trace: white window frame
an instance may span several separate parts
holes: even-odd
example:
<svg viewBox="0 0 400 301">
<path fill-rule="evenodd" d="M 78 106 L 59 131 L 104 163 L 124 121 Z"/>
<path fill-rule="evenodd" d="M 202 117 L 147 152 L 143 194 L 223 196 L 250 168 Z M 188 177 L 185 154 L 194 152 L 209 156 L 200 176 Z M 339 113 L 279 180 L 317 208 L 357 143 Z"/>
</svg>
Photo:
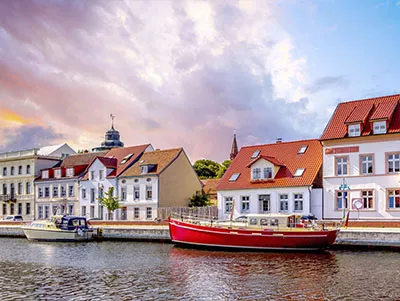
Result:
<svg viewBox="0 0 400 301">
<path fill-rule="evenodd" d="M 294 193 L 293 196 L 293 204 L 294 212 L 302 212 L 304 209 L 304 197 L 303 193 Z M 302 204 L 301 205 L 301 206 L 298 205 Z M 300 206 L 301 208 L 301 209 L 299 208 Z"/>
<path fill-rule="evenodd" d="M 74 197 L 74 185 L 68 185 L 68 197 Z"/>
<path fill-rule="evenodd" d="M 388 189 L 387 192 L 388 197 L 387 200 L 388 201 L 387 206 L 388 209 L 400 209 L 400 203 L 399 206 L 396 206 L 396 198 L 400 198 L 400 189 Z M 390 198 L 392 197 L 394 198 L 393 202 L 393 206 L 391 208 L 390 203 Z M 398 192 L 396 195 L 396 191 Z"/>
<path fill-rule="evenodd" d="M 52 195 L 54 197 L 59 197 L 59 195 L 58 186 L 53 186 L 53 190 Z"/>
<path fill-rule="evenodd" d="M 103 180 L 104 178 L 104 170 L 99 170 L 99 180 Z"/>
<path fill-rule="evenodd" d="M 88 198 L 87 197 L 86 190 L 85 188 L 82 188 L 81 192 L 83 200 L 84 199 Z"/>
<path fill-rule="evenodd" d="M 387 158 L 388 166 L 388 172 L 389 174 L 396 173 L 400 172 L 400 153 L 391 153 L 393 154 L 388 154 Z M 390 171 L 390 166 L 392 163 L 392 171 Z"/>
<path fill-rule="evenodd" d="M 66 176 L 69 177 L 73 177 L 74 175 L 74 168 L 68 168 L 66 171 Z"/>
<path fill-rule="evenodd" d="M 374 173 L 373 159 L 373 155 L 371 154 L 367 155 L 361 155 L 361 174 L 364 175 L 369 175 Z M 370 166 L 372 170 L 371 172 L 368 171 Z M 365 173 L 364 171 L 365 168 Z"/>
<path fill-rule="evenodd" d="M 287 194 L 279 194 L 279 212 L 288 212 L 289 208 L 289 195 Z M 282 204 L 286 204 L 284 209 L 282 209 Z"/>
<path fill-rule="evenodd" d="M 363 201 L 363 209 L 374 209 L 375 206 L 374 191 L 373 189 L 364 189 L 362 190 L 361 191 L 361 197 Z M 371 207 L 370 205 L 371 202 Z"/>
<path fill-rule="evenodd" d="M 348 136 L 351 137 L 357 137 L 361 135 L 361 124 L 352 124 L 348 126 Z"/>
<path fill-rule="evenodd" d="M 241 199 L 241 211 L 239 212 L 243 213 L 247 213 L 250 212 L 250 196 L 242 196 Z"/>
<path fill-rule="evenodd" d="M 94 180 L 95 178 L 95 171 L 90 171 L 90 180 Z"/>
<path fill-rule="evenodd" d="M 273 171 L 271 167 L 267 167 L 263 168 L 263 178 L 266 179 L 271 179 L 273 176 Z M 269 177 L 268 175 L 269 172 Z"/>
<path fill-rule="evenodd" d="M 146 219 L 152 219 L 153 214 L 152 213 L 152 207 L 146 207 Z"/>
<path fill-rule="evenodd" d="M 233 197 L 225 197 L 224 200 L 224 211 L 226 214 L 231 213 L 233 204 Z"/>
<path fill-rule="evenodd" d="M 121 187 L 121 201 L 124 202 L 127 200 L 127 187 Z"/>
<path fill-rule="evenodd" d="M 139 200 L 140 198 L 140 186 L 138 185 L 134 185 L 134 198 L 135 200 Z"/>
<path fill-rule="evenodd" d="M 337 176 L 341 176 L 348 175 L 348 163 L 349 157 L 347 156 L 343 156 L 339 157 L 335 157 L 335 165 L 336 174 Z M 340 166 L 340 170 L 339 168 Z M 347 172 L 344 172 L 345 171 Z"/>
<path fill-rule="evenodd" d="M 54 172 L 54 178 L 61 178 L 61 169 L 55 169 Z"/>
<path fill-rule="evenodd" d="M 373 122 L 373 133 L 376 134 L 385 134 L 387 132 L 386 125 L 386 121 L 375 121 L 377 122 Z"/>
<path fill-rule="evenodd" d="M 43 172 L 42 170 L 42 178 L 45 179 L 49 178 L 49 171 L 48 170 L 44 170 Z"/>
<path fill-rule="evenodd" d="M 134 219 L 140 219 L 140 208 L 138 207 L 134 207 L 133 210 Z"/>
<path fill-rule="evenodd" d="M 255 180 L 261 179 L 261 168 L 255 167 L 257 168 L 253 168 L 252 171 L 252 179 Z"/>
</svg>

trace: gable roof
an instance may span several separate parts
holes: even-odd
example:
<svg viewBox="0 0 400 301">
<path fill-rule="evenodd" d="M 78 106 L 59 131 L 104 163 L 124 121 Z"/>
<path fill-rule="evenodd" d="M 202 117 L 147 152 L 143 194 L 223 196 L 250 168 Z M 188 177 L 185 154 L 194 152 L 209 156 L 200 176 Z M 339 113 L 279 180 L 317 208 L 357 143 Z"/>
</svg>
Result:
<svg viewBox="0 0 400 301">
<path fill-rule="evenodd" d="M 224 175 L 219 182 L 216 188 L 218 190 L 229 190 L 263 188 L 288 187 L 303 186 L 309 186 L 313 184 L 322 165 L 322 145 L 316 138 L 312 140 L 305 140 L 243 147 L 239 152 Z M 251 181 L 251 168 L 248 163 L 254 161 L 251 157 L 256 150 L 260 150 L 260 156 L 273 157 L 282 164 L 274 179 L 269 179 L 265 181 Z M 304 167 L 305 170 L 302 176 L 294 177 L 296 170 Z M 308 145 L 306 153 L 298 154 L 299 149 L 304 145 Z M 241 175 L 234 181 L 230 182 L 229 180 L 235 172 Z"/>
<path fill-rule="evenodd" d="M 117 168 L 118 160 L 116 158 L 100 157 L 95 158 L 97 159 L 107 168 L 113 169 Z"/>
<path fill-rule="evenodd" d="M 65 167 L 66 168 L 81 165 L 86 165 L 90 164 L 95 157 L 100 156 L 104 156 L 107 152 L 108 151 L 103 151 L 101 152 L 97 152 L 78 154 L 70 155 L 63 160 L 61 164 L 61 167 Z"/>
<path fill-rule="evenodd" d="M 220 180 L 221 179 L 202 179 L 201 181 L 203 186 L 203 190 L 205 194 L 216 194 L 216 187 Z"/>
<path fill-rule="evenodd" d="M 347 125 L 350 123 L 361 123 L 363 124 L 361 136 L 366 136 L 372 133 L 370 122 L 378 120 L 388 120 L 389 122 L 387 133 L 395 133 L 400 132 L 400 106 L 397 105 L 400 100 L 400 94 L 393 95 L 347 102 L 338 104 L 329 122 L 319 140 L 339 139 L 347 137 Z"/>
<path fill-rule="evenodd" d="M 266 160 L 273 164 L 277 166 L 285 166 L 285 164 L 284 164 L 275 158 L 275 157 L 263 155 L 259 155 L 259 156 L 250 162 L 247 166 L 248 167 L 249 167 L 259 160 L 262 159 Z"/>
<path fill-rule="evenodd" d="M 138 161 L 126 170 L 121 176 L 124 177 L 140 176 L 141 172 L 140 167 L 144 165 L 153 165 L 156 167 L 144 175 L 159 175 L 180 155 L 184 148 L 173 148 L 175 149 L 160 150 L 156 150 L 149 152 L 145 152 L 142 156 L 139 161 Z"/>
</svg>

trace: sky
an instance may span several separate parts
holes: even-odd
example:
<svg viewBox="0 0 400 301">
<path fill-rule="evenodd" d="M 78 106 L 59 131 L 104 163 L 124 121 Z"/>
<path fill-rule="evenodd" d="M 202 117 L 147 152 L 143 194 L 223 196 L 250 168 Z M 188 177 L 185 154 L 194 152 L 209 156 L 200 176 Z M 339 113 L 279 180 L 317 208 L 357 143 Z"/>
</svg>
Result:
<svg viewBox="0 0 400 301">
<path fill-rule="evenodd" d="M 76 149 L 90 149 L 100 144 L 111 124 L 110 114 L 115 115 L 115 126 L 126 146 L 149 143 L 160 149 L 183 147 L 192 161 L 203 158 L 221 162 L 229 157 L 233 134 L 236 133 L 239 146 L 274 143 L 278 137 L 288 141 L 320 137 L 338 102 L 400 93 L 400 0 L 370 1 L 366 0 L 286 1 L 196 1 L 64 0 L 0 0 L 0 151 L 19 150 L 66 142 Z"/>
</svg>

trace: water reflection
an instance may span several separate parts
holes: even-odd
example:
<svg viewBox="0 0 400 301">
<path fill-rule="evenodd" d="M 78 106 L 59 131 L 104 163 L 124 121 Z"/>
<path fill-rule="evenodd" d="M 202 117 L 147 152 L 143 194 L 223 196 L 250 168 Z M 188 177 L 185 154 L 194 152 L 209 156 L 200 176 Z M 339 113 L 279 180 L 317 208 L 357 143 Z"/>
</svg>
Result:
<svg viewBox="0 0 400 301">
<path fill-rule="evenodd" d="M 207 251 L 178 248 L 168 244 L 136 243 L 132 242 L 74 243 L 34 243 L 21 239 L 0 239 L 0 300 L 181 300 L 265 300 L 269 299 L 316 300 L 373 300 L 380 299 L 395 300 L 399 298 L 400 263 L 398 253 L 384 252 L 347 252 L 333 251 L 318 253 L 267 253 Z"/>
</svg>

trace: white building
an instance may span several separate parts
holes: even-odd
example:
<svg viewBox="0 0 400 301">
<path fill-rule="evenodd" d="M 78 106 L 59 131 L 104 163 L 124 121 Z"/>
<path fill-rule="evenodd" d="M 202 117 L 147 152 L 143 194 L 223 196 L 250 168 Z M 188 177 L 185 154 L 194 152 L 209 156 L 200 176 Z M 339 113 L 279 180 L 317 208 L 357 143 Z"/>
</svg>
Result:
<svg viewBox="0 0 400 301">
<path fill-rule="evenodd" d="M 314 214 L 321 219 L 322 213 L 322 146 L 318 140 L 303 140 L 290 142 L 278 142 L 274 144 L 259 145 L 243 147 L 239 152 L 217 186 L 219 218 L 225 219 L 229 217 L 233 206 L 234 210 L 234 217 L 248 213 L 295 213 L 301 215 Z"/>
<path fill-rule="evenodd" d="M 110 219 L 126 219 L 126 214 L 123 210 L 119 209 L 114 212 L 114 216 L 110 216 L 106 209 L 99 204 L 98 198 L 104 195 L 104 194 L 110 187 L 114 187 L 114 195 L 117 195 L 118 191 L 118 177 L 141 157 L 144 152 L 153 150 L 153 147 L 149 144 L 139 146 L 115 148 L 110 150 L 103 156 L 95 157 L 88 167 L 84 176 L 81 178 L 79 187 L 80 191 L 80 196 L 79 200 L 80 206 L 80 214 L 89 218 Z"/>
<path fill-rule="evenodd" d="M 350 219 L 400 219 L 400 107 L 398 103 L 400 99 L 400 95 L 382 97 L 341 103 L 337 107 L 321 138 L 323 146 L 323 175 L 324 197 L 324 219 L 338 219 L 342 218 L 344 207 L 351 210 Z M 339 188 L 343 181 L 350 189 Z M 357 203 L 360 209 L 357 211 Z"/>
<path fill-rule="evenodd" d="M 34 182 L 35 178 L 40 175 L 40 170 L 46 168 L 51 167 L 59 163 L 62 158 L 70 154 L 75 154 L 75 151 L 66 143 L 61 145 L 57 145 L 45 147 L 38 149 L 32 149 L 2 153 L 0 155 L 0 185 L 1 193 L 0 197 L 1 209 L 1 216 L 10 215 L 22 215 L 25 220 L 33 220 L 35 215 L 34 210 L 35 195 Z"/>
</svg>

